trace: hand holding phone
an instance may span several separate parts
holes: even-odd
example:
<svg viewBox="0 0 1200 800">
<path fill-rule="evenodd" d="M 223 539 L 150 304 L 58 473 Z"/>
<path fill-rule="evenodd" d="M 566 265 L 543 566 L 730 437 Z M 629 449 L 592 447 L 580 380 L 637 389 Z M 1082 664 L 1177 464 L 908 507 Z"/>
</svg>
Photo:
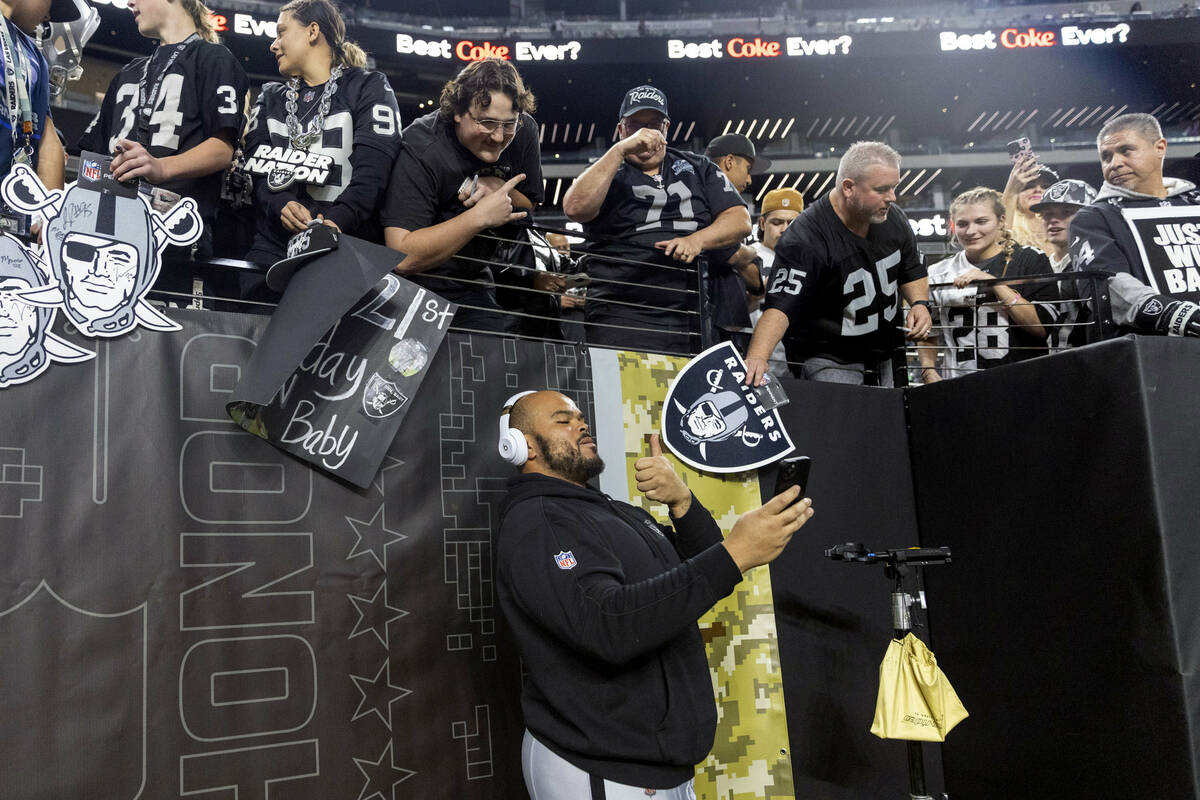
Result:
<svg viewBox="0 0 1200 800">
<path fill-rule="evenodd" d="M 1021 160 L 1027 158 L 1036 158 L 1032 148 L 1031 142 L 1028 137 L 1022 137 L 1007 143 L 1009 157 L 1011 162 L 1016 163 Z"/>
<path fill-rule="evenodd" d="M 800 491 L 792 505 L 804 497 L 811 469 L 811 458 L 806 455 L 784 459 L 780 462 L 774 492 L 775 497 L 794 486 L 800 486 Z"/>
</svg>

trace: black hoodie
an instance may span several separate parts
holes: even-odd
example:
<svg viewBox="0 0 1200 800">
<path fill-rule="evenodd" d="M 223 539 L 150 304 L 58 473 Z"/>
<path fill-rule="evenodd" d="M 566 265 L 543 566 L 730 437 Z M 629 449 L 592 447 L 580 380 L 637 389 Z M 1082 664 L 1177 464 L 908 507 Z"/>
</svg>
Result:
<svg viewBox="0 0 1200 800">
<path fill-rule="evenodd" d="M 544 745 L 585 771 L 613 781 L 648 788 L 671 788 L 689 779 L 712 747 L 717 712 L 704 647 L 696 621 L 719 599 L 729 594 L 742 576 L 722 543 L 721 531 L 707 510 L 693 497 L 689 511 L 670 528 L 658 525 L 648 513 L 588 488 L 536 473 L 513 477 L 501 514 L 496 570 L 500 605 L 518 641 L 527 674 L 522 699 L 526 727 Z"/>
</svg>

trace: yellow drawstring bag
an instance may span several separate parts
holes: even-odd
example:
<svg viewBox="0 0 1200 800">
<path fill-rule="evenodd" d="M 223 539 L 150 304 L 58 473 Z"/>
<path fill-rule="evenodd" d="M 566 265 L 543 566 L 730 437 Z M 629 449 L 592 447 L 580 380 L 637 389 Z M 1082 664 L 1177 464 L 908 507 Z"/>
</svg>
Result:
<svg viewBox="0 0 1200 800">
<path fill-rule="evenodd" d="M 892 640 L 881 663 L 878 697 L 871 733 L 881 738 L 921 741 L 944 741 L 945 735 L 968 715 L 952 686 L 939 667 L 933 653 L 910 632 L 903 640 Z"/>
</svg>

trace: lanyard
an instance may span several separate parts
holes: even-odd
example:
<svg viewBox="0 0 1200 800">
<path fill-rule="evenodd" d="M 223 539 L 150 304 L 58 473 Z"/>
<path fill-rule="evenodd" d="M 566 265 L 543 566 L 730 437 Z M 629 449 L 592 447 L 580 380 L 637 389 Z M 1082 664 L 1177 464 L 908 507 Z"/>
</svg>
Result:
<svg viewBox="0 0 1200 800">
<path fill-rule="evenodd" d="M 33 128 L 32 105 L 26 80 L 27 71 L 20 51 L 13 43 L 6 19 L 0 26 L 0 46 L 3 50 L 7 109 L 12 132 L 13 146 L 13 160 L 28 163 L 33 151 L 31 143 Z"/>
<path fill-rule="evenodd" d="M 176 45 L 162 68 L 158 73 L 148 96 L 146 92 L 151 64 L 158 51 L 151 55 L 144 64 L 138 87 L 138 108 L 137 141 L 145 147 L 149 148 L 149 126 L 151 116 L 157 105 L 164 80 L 176 60 L 191 43 L 200 39 L 198 33 L 193 33 Z"/>
</svg>

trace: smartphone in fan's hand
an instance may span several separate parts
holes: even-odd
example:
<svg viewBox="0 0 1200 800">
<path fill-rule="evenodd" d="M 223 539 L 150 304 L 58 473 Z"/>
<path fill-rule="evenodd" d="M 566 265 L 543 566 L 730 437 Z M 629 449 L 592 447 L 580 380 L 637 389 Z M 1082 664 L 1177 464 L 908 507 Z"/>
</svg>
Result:
<svg viewBox="0 0 1200 800">
<path fill-rule="evenodd" d="M 1007 143 L 1008 152 L 1010 161 L 1014 163 L 1023 158 L 1028 157 L 1035 157 L 1029 137 L 1022 137 Z"/>
<path fill-rule="evenodd" d="M 800 491 L 793 503 L 798 501 L 805 496 L 806 489 L 811 469 L 811 458 L 806 455 L 783 459 L 779 464 L 779 469 L 776 480 L 774 495 L 777 496 L 793 486 L 800 486 Z"/>
</svg>

